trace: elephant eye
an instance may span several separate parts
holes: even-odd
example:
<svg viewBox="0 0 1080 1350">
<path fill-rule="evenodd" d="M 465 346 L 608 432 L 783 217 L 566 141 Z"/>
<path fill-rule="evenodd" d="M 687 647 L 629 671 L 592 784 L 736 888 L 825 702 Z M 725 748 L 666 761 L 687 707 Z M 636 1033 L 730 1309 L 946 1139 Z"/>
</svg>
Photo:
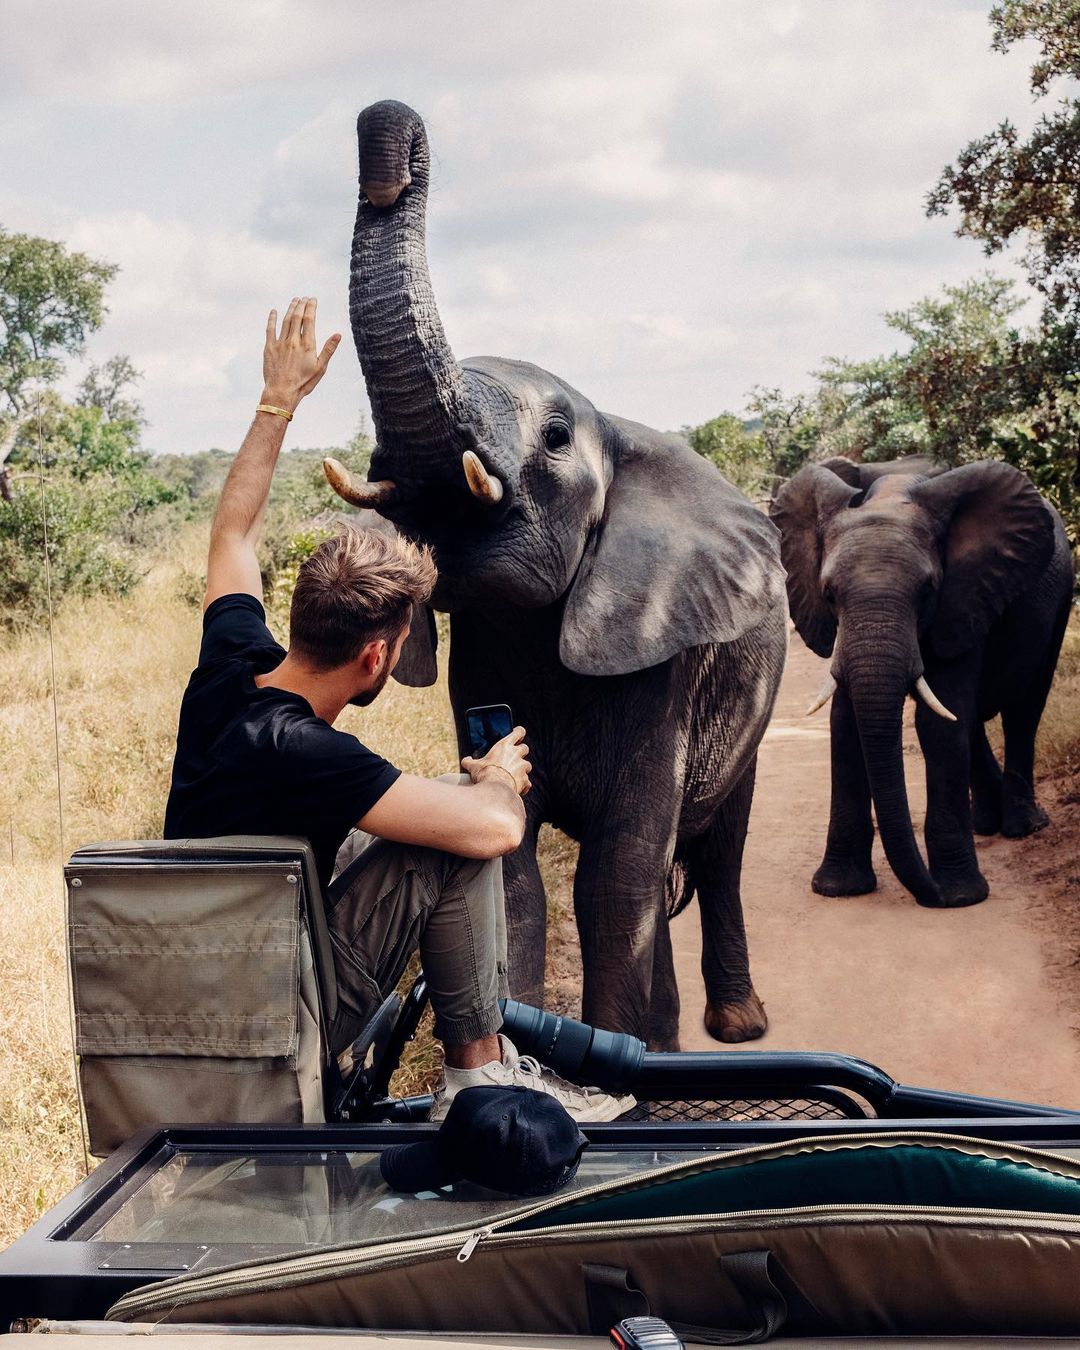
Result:
<svg viewBox="0 0 1080 1350">
<path fill-rule="evenodd" d="M 826 585 L 823 589 L 823 597 L 827 605 L 834 608 L 836 598 L 834 588 L 830 585 Z"/>
<path fill-rule="evenodd" d="M 545 447 L 550 450 L 560 449 L 568 445 L 571 439 L 571 433 L 569 425 L 561 419 L 554 419 L 545 426 L 543 436 Z"/>
</svg>

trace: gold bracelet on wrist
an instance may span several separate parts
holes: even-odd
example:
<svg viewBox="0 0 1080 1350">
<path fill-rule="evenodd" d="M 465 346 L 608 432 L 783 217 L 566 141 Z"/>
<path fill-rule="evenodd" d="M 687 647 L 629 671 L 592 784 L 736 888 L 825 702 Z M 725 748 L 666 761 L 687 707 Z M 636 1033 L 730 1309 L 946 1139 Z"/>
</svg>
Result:
<svg viewBox="0 0 1080 1350">
<path fill-rule="evenodd" d="M 494 769 L 503 773 L 509 778 L 514 791 L 518 793 L 517 781 L 512 772 L 501 765 L 491 763 L 484 766 L 484 771 Z"/>
<path fill-rule="evenodd" d="M 284 418 L 287 422 L 291 422 L 294 414 L 287 409 L 273 405 L 259 403 L 255 411 L 276 415 Z"/>
</svg>

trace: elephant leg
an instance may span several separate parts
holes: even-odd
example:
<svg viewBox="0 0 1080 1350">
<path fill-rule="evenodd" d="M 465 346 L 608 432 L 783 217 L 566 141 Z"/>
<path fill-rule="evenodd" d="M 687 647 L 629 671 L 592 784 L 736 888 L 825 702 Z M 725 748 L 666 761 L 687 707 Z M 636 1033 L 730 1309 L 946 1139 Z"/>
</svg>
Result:
<svg viewBox="0 0 1080 1350">
<path fill-rule="evenodd" d="M 768 1025 L 765 1011 L 751 981 L 740 888 L 742 861 L 756 774 L 756 757 L 721 805 L 708 831 L 690 844 L 688 851 L 692 878 L 698 894 L 702 929 L 702 970 L 706 991 L 705 1027 L 711 1036 L 723 1042 L 739 1042 L 762 1037 Z"/>
<path fill-rule="evenodd" d="M 972 723 L 970 742 L 971 770 L 971 791 L 974 832 L 981 836 L 995 835 L 1002 830 L 1002 770 L 988 740 L 984 724 L 977 716 Z"/>
<path fill-rule="evenodd" d="M 664 1039 L 677 1039 L 677 1020 L 671 1028 L 672 992 L 654 988 L 654 976 L 674 980 L 669 939 L 658 935 L 664 903 L 665 881 L 672 861 L 673 839 L 661 839 L 643 830 L 641 821 L 632 826 L 598 822 L 582 842 L 574 884 L 575 909 L 582 954 L 583 976 L 582 1016 L 586 1022 L 605 1029 L 627 1032 L 647 1041 L 654 1049 L 651 1039 L 651 1008 L 654 995 L 660 997 L 660 1008 L 666 1008 Z M 665 969 L 655 966 L 658 947 Z"/>
<path fill-rule="evenodd" d="M 652 1050 L 679 1051 L 679 1032 L 680 998 L 675 974 L 669 920 L 665 906 L 661 904 L 657 917 L 654 945 L 653 964 L 647 1043 Z"/>
<path fill-rule="evenodd" d="M 1030 698 L 1022 705 L 1010 705 L 1003 709 L 1002 716 L 1005 744 L 1005 762 L 1001 785 L 1002 834 L 1009 838 L 1022 838 L 1043 828 L 1049 823 L 1049 817 L 1037 803 L 1034 785 L 1034 761 L 1036 732 L 1045 701 L 1045 692 L 1039 700 Z"/>
<path fill-rule="evenodd" d="M 1034 761 L 1036 732 L 1053 682 L 1058 656 L 1072 610 L 1071 594 L 1062 605 L 1049 634 L 1041 667 L 1020 698 L 1007 702 L 1001 710 L 1005 742 L 1005 761 L 1002 785 L 1002 833 L 1009 838 L 1023 837 L 1040 829 L 1049 823 L 1049 818 L 1037 804 L 1034 787 Z"/>
<path fill-rule="evenodd" d="M 1049 818 L 1037 803 L 1034 785 L 1034 763 L 1036 734 L 1054 676 L 1058 643 L 1054 647 L 1054 657 L 1048 661 L 1021 698 L 1006 704 L 1001 711 L 1005 743 L 1004 772 L 1001 784 L 1002 834 L 1009 838 L 1022 838 L 1041 829 L 1049 823 Z"/>
<path fill-rule="evenodd" d="M 544 1006 L 547 912 L 546 896 L 536 857 L 538 823 L 530 821 L 521 845 L 502 860 L 506 901 L 509 987 L 513 998 L 537 1007 Z"/>
<path fill-rule="evenodd" d="M 962 907 L 983 901 L 989 893 L 988 884 L 980 871 L 975 852 L 970 788 L 971 778 L 970 740 L 972 723 L 977 719 L 963 688 L 934 681 L 935 694 L 958 716 L 955 723 L 946 721 L 920 701 L 917 706 L 916 728 L 925 759 L 927 796 L 925 835 L 930 873 L 939 890 L 942 907 Z"/>
<path fill-rule="evenodd" d="M 872 867 L 871 854 L 874 831 L 871 813 L 871 794 L 851 699 L 842 685 L 834 694 L 830 712 L 831 786 L 830 820 L 824 858 L 811 882 L 814 892 L 827 896 L 848 896 L 865 894 L 876 890 L 877 879 Z"/>
</svg>

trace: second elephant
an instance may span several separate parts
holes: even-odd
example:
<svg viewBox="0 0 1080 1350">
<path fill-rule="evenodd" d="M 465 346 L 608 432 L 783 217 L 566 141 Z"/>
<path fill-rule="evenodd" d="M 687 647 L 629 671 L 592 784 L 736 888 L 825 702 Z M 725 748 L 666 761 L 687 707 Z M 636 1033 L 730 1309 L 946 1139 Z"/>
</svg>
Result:
<svg viewBox="0 0 1080 1350">
<path fill-rule="evenodd" d="M 1048 694 L 1069 613 L 1073 588 L 1072 560 L 1062 520 L 1019 470 L 987 460 L 941 472 L 920 461 L 859 465 L 840 459 L 805 467 L 778 491 L 771 515 L 780 527 L 792 614 L 800 635 L 817 655 L 833 658 L 826 696 L 831 692 L 832 802 L 825 856 L 813 880 L 813 889 L 828 896 L 862 894 L 877 886 L 871 863 L 872 800 L 886 856 L 896 876 L 922 906 L 968 906 L 986 898 L 989 889 L 976 860 L 973 833 L 1024 836 L 1047 822 L 1035 799 L 1033 772 L 1035 734 Z M 908 694 L 919 695 L 915 724 L 926 763 L 928 868 L 916 845 L 906 793 L 901 740 L 903 703 Z M 1004 773 L 988 743 L 984 723 L 1001 713 L 1005 740 Z"/>
</svg>

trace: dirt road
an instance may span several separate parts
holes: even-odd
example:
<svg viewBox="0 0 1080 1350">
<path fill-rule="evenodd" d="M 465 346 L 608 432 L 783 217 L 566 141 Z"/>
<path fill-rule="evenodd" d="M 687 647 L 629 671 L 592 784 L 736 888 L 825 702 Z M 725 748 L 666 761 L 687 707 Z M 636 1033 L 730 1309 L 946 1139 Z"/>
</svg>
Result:
<svg viewBox="0 0 1080 1350">
<path fill-rule="evenodd" d="M 813 895 L 809 881 L 822 856 L 829 809 L 828 710 L 807 719 L 802 714 L 823 680 L 826 666 L 794 636 L 775 715 L 762 748 L 742 882 L 753 976 L 771 1020 L 766 1036 L 745 1049 L 829 1050 L 861 1056 L 908 1083 L 1066 1106 L 1080 1106 L 1080 1008 L 1050 971 L 1062 963 L 1036 864 L 1039 848 L 1052 846 L 1051 831 L 1021 844 L 997 838 L 977 841 L 981 867 L 991 886 L 989 900 L 960 911 L 920 908 L 896 881 L 875 841 L 876 893 L 861 897 L 829 899 Z M 698 907 L 693 904 L 672 926 L 682 1004 L 681 1041 L 684 1049 L 721 1048 L 704 1032 Z M 923 772 L 909 710 L 905 741 L 910 796 L 919 839 L 925 800 Z"/>
</svg>

